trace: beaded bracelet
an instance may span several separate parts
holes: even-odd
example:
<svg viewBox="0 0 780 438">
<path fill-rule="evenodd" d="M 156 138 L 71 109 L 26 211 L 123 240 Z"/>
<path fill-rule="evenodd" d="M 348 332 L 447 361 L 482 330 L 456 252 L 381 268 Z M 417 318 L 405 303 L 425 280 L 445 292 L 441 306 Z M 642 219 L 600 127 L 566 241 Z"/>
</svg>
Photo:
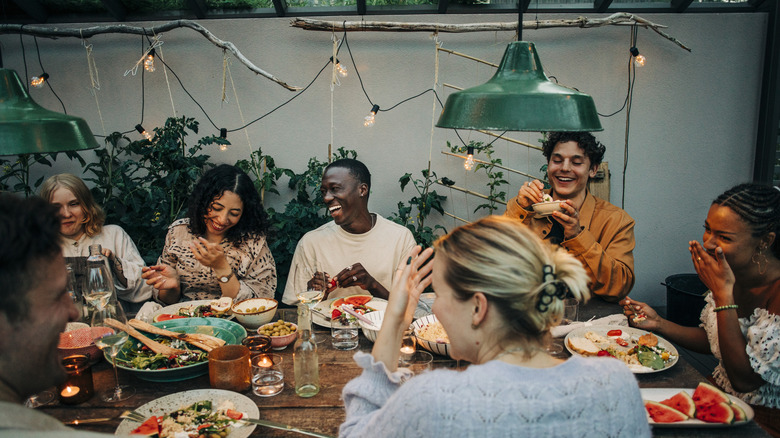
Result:
<svg viewBox="0 0 780 438">
<path fill-rule="evenodd" d="M 733 309 L 737 309 L 738 307 L 738 305 L 734 304 L 730 305 L 727 305 L 715 307 L 713 310 L 713 312 L 718 312 L 724 310 Z"/>
</svg>

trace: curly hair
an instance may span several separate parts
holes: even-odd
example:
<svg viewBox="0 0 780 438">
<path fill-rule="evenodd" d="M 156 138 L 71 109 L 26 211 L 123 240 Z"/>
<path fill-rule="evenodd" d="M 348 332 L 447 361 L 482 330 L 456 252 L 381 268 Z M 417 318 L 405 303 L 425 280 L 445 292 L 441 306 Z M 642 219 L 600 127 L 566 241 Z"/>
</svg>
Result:
<svg viewBox="0 0 780 438">
<path fill-rule="evenodd" d="M 64 188 L 70 191 L 75 197 L 81 206 L 84 213 L 84 232 L 90 237 L 100 233 L 105 221 L 105 214 L 101 207 L 96 203 L 90 191 L 82 179 L 75 175 L 67 173 L 63 173 L 52 176 L 45 180 L 40 189 L 39 193 L 41 197 L 51 203 L 55 191 L 60 188 Z"/>
<path fill-rule="evenodd" d="M 588 276 L 581 263 L 564 249 L 551 246 L 541 240 L 519 221 L 503 216 L 487 216 L 475 222 L 457 228 L 434 243 L 436 257 L 445 260 L 445 270 L 443 277 L 448 286 L 452 288 L 457 299 L 464 301 L 479 291 L 495 304 L 506 324 L 508 333 L 498 335 L 506 339 L 518 340 L 528 345 L 540 346 L 550 328 L 558 324 L 562 318 L 564 307 L 562 299 L 554 299 L 541 311 L 538 306 L 542 294 L 547 294 L 550 286 L 567 288 L 570 295 L 583 302 L 591 296 L 587 286 Z M 544 271 L 546 265 L 551 267 L 554 278 L 545 278 Z"/>
<path fill-rule="evenodd" d="M 43 275 L 39 272 L 43 261 L 52 259 L 61 254 L 60 221 L 57 208 L 42 198 L 35 196 L 25 199 L 9 193 L 0 193 L 0 233 L 3 237 L 0 241 L 0 285 L 0 310 L 10 322 L 14 323 L 24 320 L 28 315 L 32 304 L 28 299 L 28 292 L 37 287 Z"/>
<path fill-rule="evenodd" d="M 780 258 L 780 188 L 758 183 L 744 183 L 731 188 L 716 198 L 712 203 L 731 208 L 752 230 L 752 236 L 759 238 L 773 231 L 776 236 L 771 249 L 776 258 Z"/>
<path fill-rule="evenodd" d="M 355 178 L 360 184 L 366 184 L 369 192 L 371 187 L 371 174 L 365 164 L 358 160 L 349 158 L 344 158 L 332 162 L 324 169 L 323 174 L 330 168 L 344 168 L 348 170 L 351 176 Z"/>
<path fill-rule="evenodd" d="M 196 184 L 189 198 L 188 206 L 189 230 L 196 235 L 203 235 L 206 231 L 206 226 L 204 218 L 210 211 L 212 203 L 227 191 L 232 192 L 239 196 L 243 204 L 243 210 L 239 222 L 234 226 L 228 229 L 225 238 L 234 245 L 238 245 L 251 238 L 267 235 L 269 228 L 269 221 L 258 193 L 248 175 L 240 169 L 232 165 L 222 164 L 207 171 Z"/>
<path fill-rule="evenodd" d="M 603 159 L 606 149 L 604 145 L 597 141 L 595 137 L 590 132 L 548 132 L 545 139 L 542 144 L 544 157 L 549 161 L 554 149 L 557 144 L 572 141 L 576 142 L 583 150 L 586 156 L 589 158 L 591 167 L 600 165 Z"/>
</svg>

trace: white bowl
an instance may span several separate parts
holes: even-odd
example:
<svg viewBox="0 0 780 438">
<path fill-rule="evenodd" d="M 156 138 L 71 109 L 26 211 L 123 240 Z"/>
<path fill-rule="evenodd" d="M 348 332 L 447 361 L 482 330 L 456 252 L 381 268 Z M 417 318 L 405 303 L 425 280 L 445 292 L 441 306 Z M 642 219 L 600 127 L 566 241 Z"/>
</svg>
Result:
<svg viewBox="0 0 780 438">
<path fill-rule="evenodd" d="M 278 304 L 277 300 L 265 298 L 250 298 L 234 304 L 231 309 L 234 315 L 243 326 L 250 328 L 255 329 L 271 321 L 275 315 Z M 266 308 L 263 310 L 257 310 L 262 307 Z"/>
<path fill-rule="evenodd" d="M 533 204 L 532 206 L 535 212 L 539 216 L 547 216 L 551 215 L 554 211 L 562 211 L 560 205 L 565 201 L 552 201 L 548 202 L 545 202 Z"/>
<path fill-rule="evenodd" d="M 375 342 L 378 334 L 379 329 L 382 325 L 384 314 L 384 310 L 376 310 L 378 311 L 371 312 L 364 315 L 368 320 L 372 321 L 377 328 L 375 328 L 368 324 L 360 320 L 358 320 L 361 326 L 362 331 L 365 337 L 372 342 Z"/>
<path fill-rule="evenodd" d="M 430 314 L 415 320 L 412 325 L 414 329 L 417 344 L 430 352 L 444 356 L 450 357 L 450 343 L 438 342 L 421 338 L 418 334 L 419 332 L 426 324 L 430 324 L 438 321 L 434 314 Z"/>
</svg>

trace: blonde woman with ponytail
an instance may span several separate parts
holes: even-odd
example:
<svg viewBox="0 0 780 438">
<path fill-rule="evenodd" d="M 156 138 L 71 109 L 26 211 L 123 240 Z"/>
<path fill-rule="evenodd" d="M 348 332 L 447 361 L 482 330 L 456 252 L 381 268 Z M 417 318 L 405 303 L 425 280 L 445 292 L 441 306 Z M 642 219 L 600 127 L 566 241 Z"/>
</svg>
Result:
<svg viewBox="0 0 780 438">
<path fill-rule="evenodd" d="M 429 262 L 434 250 L 416 247 L 410 254 L 409 263 L 398 268 L 382 326 L 371 354 L 357 353 L 354 360 L 365 370 L 361 375 L 347 384 L 343 393 L 347 416 L 340 430 L 340 436 L 564 436 L 650 437 L 650 432 L 637 382 L 626 366 L 615 359 L 572 357 L 565 361 L 548 355 L 544 348 L 550 337 L 550 328 L 560 323 L 563 311 L 562 299 L 568 295 L 584 301 L 590 296 L 587 286 L 588 277 L 580 262 L 565 251 L 542 242 L 524 225 L 508 217 L 491 216 L 458 228 L 435 242 L 436 257 Z M 448 334 L 453 358 L 472 363 L 465 371 L 438 369 L 405 381 L 410 371 L 398 367 L 400 336 L 409 325 L 420 295 L 431 284 L 436 294 L 433 311 Z"/>
</svg>

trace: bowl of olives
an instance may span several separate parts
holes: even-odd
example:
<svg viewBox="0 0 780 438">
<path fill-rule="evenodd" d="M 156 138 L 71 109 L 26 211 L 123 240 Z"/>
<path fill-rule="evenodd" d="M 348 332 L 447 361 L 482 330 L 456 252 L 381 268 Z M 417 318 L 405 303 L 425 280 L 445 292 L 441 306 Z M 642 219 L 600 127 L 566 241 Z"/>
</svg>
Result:
<svg viewBox="0 0 780 438">
<path fill-rule="evenodd" d="M 266 298 L 250 298 L 234 304 L 231 310 L 240 323 L 246 327 L 253 329 L 258 327 L 271 321 L 275 315 L 278 304 L 277 300 Z"/>
<path fill-rule="evenodd" d="M 271 336 L 271 345 L 274 350 L 280 350 L 284 349 L 296 339 L 297 331 L 297 324 L 292 323 L 281 320 L 266 324 L 258 328 L 257 333 L 263 335 Z"/>
</svg>

